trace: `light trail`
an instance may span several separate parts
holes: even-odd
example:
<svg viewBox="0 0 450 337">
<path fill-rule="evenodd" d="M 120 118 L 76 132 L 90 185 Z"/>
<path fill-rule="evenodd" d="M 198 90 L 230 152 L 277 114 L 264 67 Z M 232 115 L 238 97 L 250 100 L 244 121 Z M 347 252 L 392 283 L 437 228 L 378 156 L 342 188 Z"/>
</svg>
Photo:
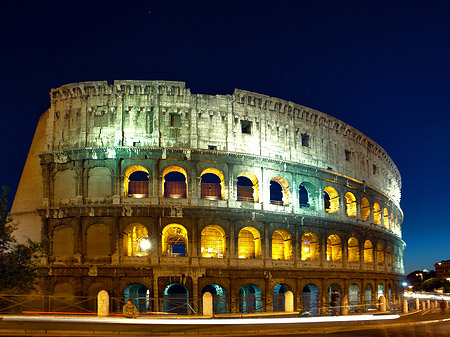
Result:
<svg viewBox="0 0 450 337">
<path fill-rule="evenodd" d="M 353 315 L 351 316 L 341 316 L 297 318 L 238 318 L 220 319 L 198 318 L 188 319 L 168 318 L 164 319 L 158 318 L 130 318 L 92 317 L 65 317 L 43 316 L 3 316 L 2 319 L 4 321 L 53 322 L 88 323 L 103 323 L 110 324 L 114 323 L 123 324 L 136 324 L 159 325 L 245 325 L 264 324 L 323 323 L 362 321 L 385 320 L 399 319 L 400 315 Z"/>
</svg>

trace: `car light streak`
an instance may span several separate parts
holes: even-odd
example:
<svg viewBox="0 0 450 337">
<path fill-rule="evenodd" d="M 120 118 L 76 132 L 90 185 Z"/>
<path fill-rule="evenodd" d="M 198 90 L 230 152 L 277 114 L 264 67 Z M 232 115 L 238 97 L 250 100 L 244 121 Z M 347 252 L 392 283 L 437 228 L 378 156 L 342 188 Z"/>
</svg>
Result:
<svg viewBox="0 0 450 337">
<path fill-rule="evenodd" d="M 342 316 L 295 318 L 243 318 L 215 319 L 201 318 L 188 319 L 168 318 L 164 319 L 158 318 L 140 318 L 130 319 L 126 318 L 96 317 L 65 317 L 43 316 L 3 316 L 2 321 L 34 321 L 57 322 L 88 323 L 102 323 L 137 324 L 160 325 L 243 325 L 266 324 L 287 324 L 337 322 L 366 321 L 377 320 L 387 320 L 398 319 L 400 315 L 353 315 L 351 316 Z"/>
</svg>

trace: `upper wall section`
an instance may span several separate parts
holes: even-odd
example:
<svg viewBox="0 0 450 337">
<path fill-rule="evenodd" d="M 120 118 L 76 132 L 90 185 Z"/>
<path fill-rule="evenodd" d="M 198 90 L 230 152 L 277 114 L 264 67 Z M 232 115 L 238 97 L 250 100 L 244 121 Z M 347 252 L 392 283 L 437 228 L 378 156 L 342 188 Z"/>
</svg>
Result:
<svg viewBox="0 0 450 337">
<path fill-rule="evenodd" d="M 132 81 L 124 80 L 109 84 L 105 81 L 68 84 L 51 90 L 51 101 L 47 129 L 47 151 L 88 147 L 132 146 L 149 147 L 204 149 L 250 154 L 303 164 L 339 173 L 364 182 L 385 193 L 399 204 L 400 200 L 401 179 L 398 169 L 384 149 L 356 129 L 333 117 L 318 111 L 290 102 L 264 95 L 236 89 L 232 95 L 215 95 L 191 94 L 184 82 L 162 81 Z"/>
</svg>

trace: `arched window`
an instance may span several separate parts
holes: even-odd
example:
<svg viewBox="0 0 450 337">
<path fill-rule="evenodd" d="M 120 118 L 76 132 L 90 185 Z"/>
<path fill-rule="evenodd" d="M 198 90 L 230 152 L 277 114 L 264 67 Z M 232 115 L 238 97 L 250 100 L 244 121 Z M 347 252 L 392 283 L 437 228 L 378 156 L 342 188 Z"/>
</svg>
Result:
<svg viewBox="0 0 450 337">
<path fill-rule="evenodd" d="M 361 201 L 361 216 L 362 220 L 367 221 L 370 215 L 370 204 L 367 198 L 362 198 Z"/>
<path fill-rule="evenodd" d="M 125 197 L 140 198 L 144 198 L 148 197 L 149 177 L 149 171 L 142 166 L 138 165 L 133 165 L 135 166 L 128 167 L 124 175 L 124 187 Z"/>
<path fill-rule="evenodd" d="M 146 227 L 140 224 L 129 224 L 125 229 L 123 233 L 123 241 L 124 255 L 131 256 L 147 256 L 149 252 L 150 246 L 150 242 L 148 236 L 148 231 Z"/>
<path fill-rule="evenodd" d="M 386 255 L 387 263 L 388 267 L 391 267 L 392 263 L 392 254 L 391 247 L 389 246 L 387 246 L 386 251 Z"/>
<path fill-rule="evenodd" d="M 285 178 L 279 177 L 273 177 L 270 182 L 270 203 L 276 205 L 285 206 L 289 205 L 289 185 Z"/>
<path fill-rule="evenodd" d="M 111 187 L 112 189 L 111 180 L 111 173 L 109 169 L 105 167 L 94 167 L 89 170 L 88 175 L 88 186 L 87 193 L 89 198 L 107 197 L 111 195 Z"/>
<path fill-rule="evenodd" d="M 214 168 L 208 168 L 203 171 L 200 176 L 201 178 L 201 198 L 211 200 L 225 200 L 225 188 L 224 177 L 223 173 L 219 170 Z"/>
<path fill-rule="evenodd" d="M 225 251 L 225 234 L 224 230 L 220 227 L 215 225 L 211 225 L 204 228 L 201 233 L 201 256 L 209 258 L 223 258 Z"/>
<path fill-rule="evenodd" d="M 324 189 L 324 208 L 327 213 L 336 214 L 339 212 L 339 197 L 337 191 L 332 187 L 329 186 Z"/>
<path fill-rule="evenodd" d="M 365 304 L 365 310 L 374 309 L 373 289 L 372 285 L 369 283 L 368 283 L 365 288 L 364 296 Z"/>
<path fill-rule="evenodd" d="M 359 244 L 358 239 L 354 238 L 356 237 L 351 237 L 348 241 L 348 262 L 359 262 L 360 260 Z"/>
<path fill-rule="evenodd" d="M 376 257 L 377 263 L 378 265 L 382 265 L 384 262 L 384 248 L 382 244 L 383 243 L 378 242 L 376 246 Z"/>
<path fill-rule="evenodd" d="M 373 206 L 374 218 L 374 224 L 379 225 L 381 225 L 381 210 L 379 205 L 376 201 Z"/>
<path fill-rule="evenodd" d="M 188 234 L 186 229 L 184 226 L 177 224 L 170 224 L 163 228 L 162 235 L 162 251 L 163 255 L 167 256 L 176 257 L 182 257 L 187 256 Z"/>
<path fill-rule="evenodd" d="M 284 312 L 286 309 L 286 303 L 285 298 L 286 294 L 288 291 L 292 291 L 290 287 L 288 285 L 284 284 L 278 284 L 274 286 L 273 293 L 273 312 Z"/>
<path fill-rule="evenodd" d="M 335 234 L 333 234 L 328 237 L 327 242 L 327 261 L 338 262 L 342 261 L 342 247 L 341 240 L 339 236 Z"/>
<path fill-rule="evenodd" d="M 350 192 L 347 192 L 345 195 L 345 211 L 347 216 L 350 217 L 356 217 L 356 199 L 354 195 Z"/>
<path fill-rule="evenodd" d="M 319 260 L 319 243 L 317 235 L 311 232 L 307 232 L 302 235 L 301 250 L 301 260 L 304 261 L 315 261 Z"/>
<path fill-rule="evenodd" d="M 364 243 L 364 262 L 367 263 L 372 263 L 374 262 L 373 253 L 373 246 L 371 241 L 370 240 L 366 240 Z"/>
<path fill-rule="evenodd" d="M 164 290 L 164 301 L 163 308 L 164 312 L 182 314 L 188 314 L 190 310 L 189 301 L 189 292 L 187 288 L 183 285 L 179 283 L 170 283 Z"/>
<path fill-rule="evenodd" d="M 258 190 L 259 192 L 258 184 L 258 180 L 254 174 L 247 172 L 243 172 L 238 175 L 237 180 L 237 201 L 241 201 L 252 202 L 258 203 L 259 201 Z"/>
<path fill-rule="evenodd" d="M 310 207 L 309 200 L 309 196 L 307 188 L 302 184 L 300 184 L 299 187 L 299 206 L 302 207 Z"/>
<path fill-rule="evenodd" d="M 111 256 L 111 249 L 110 234 L 108 228 L 105 224 L 92 224 L 87 228 L 86 233 L 86 256 Z M 101 238 L 101 240 L 98 239 Z"/>
<path fill-rule="evenodd" d="M 282 229 L 278 229 L 273 233 L 272 238 L 272 259 L 277 260 L 288 260 L 292 259 L 292 241 L 291 234 L 286 230 Z"/>
<path fill-rule="evenodd" d="M 352 284 L 349 286 L 348 293 L 348 300 L 349 312 L 354 312 L 359 310 L 360 308 L 360 290 L 358 285 L 356 284 Z"/>
<path fill-rule="evenodd" d="M 314 284 L 308 284 L 303 288 L 302 292 L 303 312 L 305 312 L 310 313 L 314 315 L 318 315 L 319 314 L 320 304 L 320 295 L 319 288 Z"/>
<path fill-rule="evenodd" d="M 246 284 L 240 288 L 239 293 L 239 313 L 247 313 L 262 312 L 262 293 L 259 287 L 253 284 Z"/>
<path fill-rule="evenodd" d="M 384 227 L 387 229 L 389 229 L 389 213 L 386 207 L 385 209 L 384 207 L 383 212 L 383 217 Z"/>
<path fill-rule="evenodd" d="M 183 198 L 187 198 L 187 176 L 186 172 L 183 168 L 175 166 L 167 167 L 163 172 L 163 194 L 165 198 L 171 198 L 176 199 Z"/>
<path fill-rule="evenodd" d="M 54 228 L 51 239 L 53 256 L 70 256 L 74 254 L 74 232 L 72 227 L 64 226 L 58 226 Z"/>
<path fill-rule="evenodd" d="M 261 243 L 260 234 L 258 230 L 252 227 L 245 227 L 238 233 L 238 257 L 242 259 L 248 259 L 259 258 L 261 255 Z"/>
<path fill-rule="evenodd" d="M 226 314 L 227 312 L 227 301 L 226 290 L 221 286 L 217 284 L 214 283 L 206 285 L 201 292 L 202 296 L 207 292 L 211 293 L 213 297 L 213 312 L 216 314 Z"/>
</svg>

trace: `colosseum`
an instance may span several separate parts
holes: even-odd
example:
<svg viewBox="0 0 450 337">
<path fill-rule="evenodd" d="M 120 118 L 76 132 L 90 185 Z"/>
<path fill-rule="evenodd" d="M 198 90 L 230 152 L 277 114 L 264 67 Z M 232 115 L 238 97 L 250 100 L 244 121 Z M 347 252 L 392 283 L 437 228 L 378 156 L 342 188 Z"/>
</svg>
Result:
<svg viewBox="0 0 450 337">
<path fill-rule="evenodd" d="M 41 263 L 46 276 L 41 283 L 41 293 L 95 297 L 100 290 L 106 290 L 112 297 L 136 300 L 140 312 L 201 312 L 201 297 L 206 292 L 213 294 L 215 314 L 285 311 L 285 293 L 292 292 L 294 311 L 317 314 L 345 304 L 350 312 L 374 309 L 382 295 L 390 306 L 402 299 L 403 255 L 405 244 L 401 237 L 402 211 L 400 207 L 401 176 L 395 164 L 383 148 L 353 127 L 329 115 L 288 101 L 238 89 L 231 95 L 192 94 L 184 82 L 123 80 L 109 84 L 105 81 L 72 83 L 50 91 L 51 106 L 40 118 L 22 175 L 11 213 L 19 225 L 18 236 L 37 240 L 43 235 L 51 239 L 47 254 Z"/>
</svg>

